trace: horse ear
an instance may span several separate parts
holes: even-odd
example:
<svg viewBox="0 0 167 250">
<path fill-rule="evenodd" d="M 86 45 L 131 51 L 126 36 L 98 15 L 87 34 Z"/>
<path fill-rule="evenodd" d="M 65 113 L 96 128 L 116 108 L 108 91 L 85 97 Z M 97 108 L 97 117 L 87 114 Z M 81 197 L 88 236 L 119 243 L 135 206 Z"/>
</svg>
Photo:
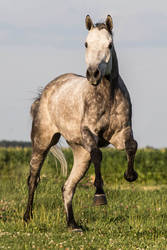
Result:
<svg viewBox="0 0 167 250">
<path fill-rule="evenodd" d="M 113 28 L 113 23 L 112 19 L 110 15 L 108 15 L 106 19 L 106 23 L 107 29 L 111 32 Z"/>
<path fill-rule="evenodd" d="M 89 15 L 87 15 L 85 20 L 86 28 L 89 30 L 94 27 L 93 23 Z"/>
</svg>

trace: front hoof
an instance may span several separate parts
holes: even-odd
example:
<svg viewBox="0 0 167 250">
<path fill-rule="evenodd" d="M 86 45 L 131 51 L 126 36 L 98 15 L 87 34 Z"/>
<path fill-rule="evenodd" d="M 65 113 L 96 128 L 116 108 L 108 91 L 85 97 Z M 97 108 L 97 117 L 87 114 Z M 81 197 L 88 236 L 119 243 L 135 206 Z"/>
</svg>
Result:
<svg viewBox="0 0 167 250">
<path fill-rule="evenodd" d="M 69 224 L 68 227 L 70 231 L 75 232 L 83 232 L 83 230 L 82 226 L 80 226 L 75 223 L 76 224 Z"/>
<path fill-rule="evenodd" d="M 83 232 L 83 231 L 82 227 L 75 227 L 77 228 L 72 228 L 71 231 L 74 232 Z"/>
<path fill-rule="evenodd" d="M 105 194 L 95 194 L 94 197 L 94 205 L 97 206 L 102 205 L 106 205 L 107 204 L 107 200 Z"/>
<path fill-rule="evenodd" d="M 129 182 L 132 182 L 136 180 L 138 177 L 138 175 L 136 171 L 132 171 L 134 172 L 128 175 L 126 171 L 124 174 L 124 178 Z"/>
</svg>

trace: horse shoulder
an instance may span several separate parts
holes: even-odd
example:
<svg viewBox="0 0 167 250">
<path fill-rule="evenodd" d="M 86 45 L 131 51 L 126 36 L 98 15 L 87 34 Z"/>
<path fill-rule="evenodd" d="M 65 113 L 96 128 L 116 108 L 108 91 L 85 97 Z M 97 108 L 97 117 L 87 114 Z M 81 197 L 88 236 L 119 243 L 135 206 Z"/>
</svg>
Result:
<svg viewBox="0 0 167 250">
<path fill-rule="evenodd" d="M 131 120 L 131 102 L 130 98 L 129 93 L 121 77 L 118 78 L 118 83 L 116 88 L 115 91 L 113 105 L 111 109 L 111 119 L 113 114 L 114 118 L 116 116 L 118 120 L 118 124 L 122 123 L 120 124 L 123 126 L 125 126 L 128 121 Z"/>
<path fill-rule="evenodd" d="M 112 144 L 118 148 L 123 148 L 124 144 L 125 138 L 130 136 L 131 132 L 131 103 L 129 94 L 127 89 L 121 77 L 119 77 L 118 80 L 116 87 L 114 91 L 113 101 L 111 107 L 110 119 L 110 123 L 108 131 L 106 131 L 105 135 L 105 139 L 109 140 Z"/>
</svg>

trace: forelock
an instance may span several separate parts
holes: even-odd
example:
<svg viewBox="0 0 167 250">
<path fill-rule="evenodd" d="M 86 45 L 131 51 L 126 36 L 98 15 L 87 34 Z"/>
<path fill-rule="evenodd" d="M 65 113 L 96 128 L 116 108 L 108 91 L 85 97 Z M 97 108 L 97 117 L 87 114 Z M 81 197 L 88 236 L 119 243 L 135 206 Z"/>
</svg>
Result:
<svg viewBox="0 0 167 250">
<path fill-rule="evenodd" d="M 112 31 L 109 31 L 105 23 L 96 23 L 95 26 L 97 28 L 100 30 L 104 29 L 107 30 L 112 36 Z"/>
</svg>

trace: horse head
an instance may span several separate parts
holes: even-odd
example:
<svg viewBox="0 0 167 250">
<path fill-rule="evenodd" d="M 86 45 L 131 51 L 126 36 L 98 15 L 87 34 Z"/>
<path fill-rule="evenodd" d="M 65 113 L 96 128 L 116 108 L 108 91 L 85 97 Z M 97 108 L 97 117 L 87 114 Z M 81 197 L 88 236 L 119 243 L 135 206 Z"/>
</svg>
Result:
<svg viewBox="0 0 167 250">
<path fill-rule="evenodd" d="M 99 83 L 102 78 L 103 77 L 111 74 L 112 67 L 112 63 L 113 45 L 113 37 L 112 32 L 113 24 L 112 19 L 110 15 L 107 16 L 105 23 L 98 23 L 94 25 L 89 15 L 87 15 L 85 20 L 86 26 L 89 32 L 88 33 L 85 44 L 86 50 L 86 56 L 85 56 L 87 67 L 86 75 L 87 79 L 91 84 L 96 85 Z"/>
</svg>

